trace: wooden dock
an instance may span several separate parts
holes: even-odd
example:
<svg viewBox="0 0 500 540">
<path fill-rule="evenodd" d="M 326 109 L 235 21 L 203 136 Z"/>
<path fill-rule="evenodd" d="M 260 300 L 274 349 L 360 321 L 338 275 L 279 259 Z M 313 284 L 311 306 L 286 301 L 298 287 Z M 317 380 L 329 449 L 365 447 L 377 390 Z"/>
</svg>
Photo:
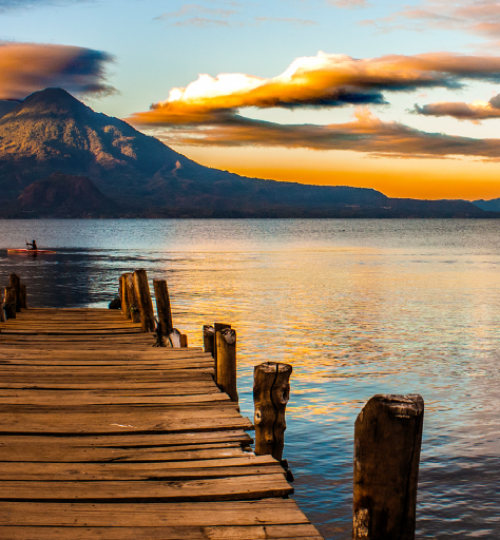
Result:
<svg viewBox="0 0 500 540">
<path fill-rule="evenodd" d="M 289 496 L 293 491 L 280 464 L 272 456 L 256 456 L 250 447 L 252 423 L 240 414 L 238 406 L 214 384 L 214 359 L 199 348 L 153 348 L 154 334 L 140 332 L 140 326 L 124 319 L 120 311 L 99 309 L 23 309 L 16 317 L 0 324 L 0 539 L 5 540 L 232 540 L 284 539 L 321 540 L 321 535 Z"/>
</svg>

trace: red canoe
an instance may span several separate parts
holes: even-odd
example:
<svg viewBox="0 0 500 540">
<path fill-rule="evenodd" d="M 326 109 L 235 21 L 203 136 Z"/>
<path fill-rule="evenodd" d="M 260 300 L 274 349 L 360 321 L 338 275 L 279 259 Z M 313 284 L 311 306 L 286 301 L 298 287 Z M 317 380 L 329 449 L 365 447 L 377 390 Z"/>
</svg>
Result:
<svg viewBox="0 0 500 540">
<path fill-rule="evenodd" d="M 49 250 L 45 250 L 19 249 L 7 249 L 8 254 L 9 253 L 26 254 L 32 254 L 45 253 L 52 254 L 57 252 Z"/>
</svg>

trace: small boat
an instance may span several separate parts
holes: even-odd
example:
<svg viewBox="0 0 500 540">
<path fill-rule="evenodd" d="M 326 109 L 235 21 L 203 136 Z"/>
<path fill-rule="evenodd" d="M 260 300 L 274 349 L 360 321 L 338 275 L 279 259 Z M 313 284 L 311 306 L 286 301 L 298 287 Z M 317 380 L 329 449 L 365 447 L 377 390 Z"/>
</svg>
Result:
<svg viewBox="0 0 500 540">
<path fill-rule="evenodd" d="M 48 250 L 44 250 L 36 249 L 37 250 L 30 249 L 7 249 L 8 254 L 9 253 L 22 254 L 40 254 L 38 253 L 45 254 L 52 254 L 56 253 L 56 251 Z"/>
</svg>

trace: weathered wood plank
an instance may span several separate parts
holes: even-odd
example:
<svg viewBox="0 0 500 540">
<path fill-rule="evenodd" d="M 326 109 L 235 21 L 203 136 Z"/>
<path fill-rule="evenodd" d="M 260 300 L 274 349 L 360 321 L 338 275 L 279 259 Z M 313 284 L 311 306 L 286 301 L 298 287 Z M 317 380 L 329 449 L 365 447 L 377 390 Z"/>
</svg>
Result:
<svg viewBox="0 0 500 540">
<path fill-rule="evenodd" d="M 12 445 L 0 448 L 0 461 L 9 462 L 35 462 L 42 463 L 49 462 L 70 463 L 93 462 L 131 462 L 190 461 L 209 460 L 239 457 L 243 458 L 248 457 L 248 453 L 244 451 L 238 444 L 221 446 L 213 445 L 213 447 L 197 449 L 181 448 L 146 447 L 142 448 L 121 448 L 91 447 L 87 448 L 67 447 L 63 448 L 51 447 L 28 447 Z"/>
<path fill-rule="evenodd" d="M 256 456 L 247 446 L 253 441 L 245 431 L 254 428 L 249 420 L 241 416 L 237 407 L 214 383 L 214 359 L 199 348 L 153 349 L 154 337 L 140 332 L 140 325 L 124 320 L 121 312 L 98 309 L 73 309 L 61 310 L 32 308 L 24 310 L 16 320 L 0 325 L 0 491 L 0 539 L 5 540 L 226 540 L 288 539 L 321 540 L 321 536 L 288 496 L 293 491 L 280 464 L 270 456 Z"/>
<path fill-rule="evenodd" d="M 167 526 L 159 527 L 58 527 L 0 527 L 0 537 L 4 540 L 208 540 L 272 540 L 276 539 L 297 540 L 323 540 L 314 526 L 310 524 L 288 525 L 268 525 L 230 526 L 183 526 L 171 527 Z"/>
<path fill-rule="evenodd" d="M 284 497 L 294 492 L 293 488 L 286 482 L 284 474 L 271 475 L 189 480 L 165 481 L 88 481 L 69 482 L 65 481 L 1 481 L 0 500 L 22 500 L 33 501 L 37 500 L 56 501 L 122 501 L 139 502 L 143 500 L 153 501 L 158 498 L 164 502 L 195 502 L 216 500 L 220 501 L 261 499 L 265 497 Z"/>
<path fill-rule="evenodd" d="M 207 460 L 191 460 L 187 463 L 178 461 L 164 462 L 138 462 L 130 463 L 124 462 L 100 463 L 96 462 L 74 463 L 67 465 L 60 463 L 47 462 L 41 467 L 39 462 L 0 462 L 0 480 L 23 481 L 50 481 L 115 480 L 146 480 L 151 479 L 162 480 L 240 476 L 275 474 L 284 474 L 283 468 L 273 460 L 265 459 L 261 456 L 249 456 Z"/>
<path fill-rule="evenodd" d="M 23 447 L 34 447 L 38 448 L 50 445 L 56 445 L 57 447 L 68 446 L 83 448 L 91 446 L 100 447 L 125 447 L 130 448 L 147 446 L 152 447 L 156 446 L 171 447 L 183 445 L 188 449 L 193 448 L 193 444 L 197 446 L 232 443 L 239 443 L 243 446 L 247 446 L 253 440 L 244 430 L 228 430 L 226 431 L 192 432 L 180 433 L 161 433 L 147 434 L 133 433 L 129 434 L 125 433 L 110 435 L 72 435 L 66 436 L 36 435 L 0 435 L 0 447 L 5 446 L 17 445 Z"/>
<path fill-rule="evenodd" d="M 80 503 L 6 502 L 0 501 L 0 525 L 20 525 L 82 527 L 118 527 L 122 526 L 133 527 L 184 526 L 188 523 L 190 527 L 203 526 L 228 526 L 309 524 L 308 520 L 292 499 L 265 499 L 254 501 L 180 503 L 140 503 L 100 504 Z"/>
<path fill-rule="evenodd" d="M 47 396 L 48 392 L 41 392 L 25 390 L 20 396 L 5 395 L 6 390 L 0 393 L 0 405 L 6 404 L 13 405 L 40 405 L 44 406 L 51 405 L 57 405 L 66 406 L 76 404 L 80 407 L 87 405 L 129 405 L 133 404 L 146 406 L 149 405 L 178 406 L 182 404 L 195 404 L 198 406 L 203 406 L 220 402 L 230 402 L 229 395 L 220 393 L 173 396 L 141 396 L 119 395 L 111 396 L 107 395 L 101 396 L 83 396 L 62 392 L 52 393 Z M 64 394 L 61 396 L 56 394 Z"/>
</svg>

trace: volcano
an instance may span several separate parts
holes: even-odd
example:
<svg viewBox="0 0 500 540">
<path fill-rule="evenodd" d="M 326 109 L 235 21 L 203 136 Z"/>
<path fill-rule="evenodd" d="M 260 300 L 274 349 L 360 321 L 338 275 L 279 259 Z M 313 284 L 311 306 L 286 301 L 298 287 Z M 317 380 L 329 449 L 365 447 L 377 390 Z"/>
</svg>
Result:
<svg viewBox="0 0 500 540">
<path fill-rule="evenodd" d="M 124 121 L 94 111 L 62 89 L 54 88 L 34 93 L 19 103 L 9 104 L 0 120 L 0 198 L 1 208 L 26 205 L 27 195 L 43 188 L 45 183 L 25 192 L 26 188 L 35 182 L 45 180 L 57 171 L 61 176 L 50 184 L 52 216 L 58 214 L 52 203 L 65 200 L 64 208 L 76 208 L 75 203 L 68 206 L 68 194 L 59 197 L 52 191 L 55 185 L 61 186 L 64 178 L 84 177 L 89 180 L 103 198 L 97 206 L 116 209 L 117 215 L 163 217 L 407 217 L 408 212 L 415 217 L 480 217 L 486 213 L 466 201 L 410 201 L 391 199 L 372 189 L 331 186 L 316 186 L 250 178 L 203 166 L 176 152 L 157 139 L 139 132 Z M 89 183 L 86 189 L 88 203 L 92 191 Z M 75 180 L 68 193 L 76 193 Z"/>
</svg>

